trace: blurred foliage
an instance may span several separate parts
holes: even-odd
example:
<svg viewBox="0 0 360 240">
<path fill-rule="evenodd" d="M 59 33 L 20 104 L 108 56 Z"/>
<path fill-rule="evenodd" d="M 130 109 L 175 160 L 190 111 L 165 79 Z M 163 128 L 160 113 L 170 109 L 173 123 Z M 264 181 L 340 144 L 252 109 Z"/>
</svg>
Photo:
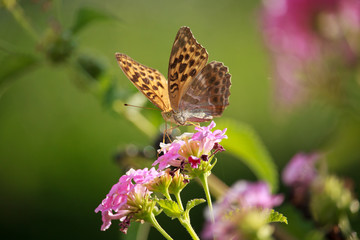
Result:
<svg viewBox="0 0 360 240">
<path fill-rule="evenodd" d="M 116 17 L 102 11 L 100 11 L 96 9 L 87 8 L 83 8 L 78 10 L 76 19 L 71 29 L 72 34 L 76 34 L 80 31 L 86 26 L 93 22 L 97 22 L 101 20 L 114 20 L 117 18 Z"/>
<path fill-rule="evenodd" d="M 227 128 L 227 135 L 230 140 L 224 141 L 223 145 L 230 153 L 235 155 L 247 165 L 254 173 L 258 179 L 268 182 L 273 192 L 276 192 L 278 188 L 278 179 L 277 170 L 275 165 L 272 159 L 264 146 L 255 133 L 250 127 L 243 123 L 238 122 L 231 120 L 224 119 L 224 118 L 216 122 L 218 123 L 217 127 L 221 129 Z"/>
<path fill-rule="evenodd" d="M 14 77 L 19 77 L 19 75 L 24 74 L 32 67 L 36 65 L 37 61 L 38 60 L 34 57 L 30 55 L 22 54 L 7 54 L 7 55 L 3 57 L 1 62 L 0 81 L 0 86 L 5 83 L 7 79 L 16 78 Z"/>
<path fill-rule="evenodd" d="M 274 191 L 278 188 L 278 173 L 276 169 L 280 169 L 296 152 L 319 150 L 328 153 L 329 168 L 332 172 L 352 178 L 356 186 L 360 181 L 358 173 L 360 154 L 359 146 L 360 126 L 358 93 L 353 94 L 350 104 L 336 106 L 316 101 L 294 108 L 291 112 L 281 111 L 274 105 L 271 96 L 272 91 L 266 54 L 263 48 L 256 18 L 259 1 L 185 1 L 181 2 L 141 1 L 55 1 L 37 0 L 27 1 L 3 0 L 0 10 L 0 144 L 0 184 L 2 191 L 3 216 L 0 229 L 4 239 L 79 239 L 119 239 L 119 234 L 115 226 L 106 232 L 100 232 L 101 217 L 93 212 L 112 184 L 118 179 L 124 168 L 119 169 L 112 159 L 113 154 L 131 144 L 137 147 L 151 145 L 158 136 L 158 127 L 162 122 L 159 112 L 124 108 L 123 102 L 140 106 L 150 106 L 125 77 L 118 67 L 113 55 L 117 51 L 125 52 L 142 63 L 158 69 L 165 75 L 170 51 L 176 32 L 180 26 L 186 25 L 190 26 L 199 42 L 207 48 L 211 60 L 215 59 L 223 62 L 229 67 L 232 78 L 230 105 L 223 115 L 230 121 L 218 120 L 218 128 L 228 127 L 229 138 L 224 145 L 228 152 L 219 156 L 216 174 L 229 185 L 239 178 L 262 179 L 270 183 Z M 315 230 L 313 224 L 298 214 L 291 207 L 285 206 L 279 210 L 289 219 L 289 225 L 280 227 L 298 239 L 323 239 L 322 233 Z M 160 216 L 159 223 L 178 239 L 185 239 L 188 233 L 177 230 L 181 227 Z M 146 236 L 150 230 L 150 239 L 160 239 L 159 233 L 143 225 L 138 231 L 144 231 L 140 236 Z M 193 198 L 193 192 L 199 192 L 197 184 L 192 184 L 185 193 L 184 201 Z M 194 208 L 192 222 L 201 223 L 203 219 L 201 210 Z M 360 220 L 354 217 L 352 226 L 360 232 Z M 135 239 L 131 233 L 133 225 L 125 239 Z M 201 230 L 201 224 L 194 224 L 197 232 Z M 142 154 L 136 156 L 147 164 Z M 354 193 L 358 196 L 360 192 L 357 186 Z M 349 85 L 349 90 L 356 90 Z"/>
</svg>

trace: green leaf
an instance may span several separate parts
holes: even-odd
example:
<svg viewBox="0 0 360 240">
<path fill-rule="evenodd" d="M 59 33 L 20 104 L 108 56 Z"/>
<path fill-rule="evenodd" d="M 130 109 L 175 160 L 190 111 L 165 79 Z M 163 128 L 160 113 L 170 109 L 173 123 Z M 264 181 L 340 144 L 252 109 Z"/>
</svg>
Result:
<svg viewBox="0 0 360 240">
<path fill-rule="evenodd" d="M 188 212 L 194 207 L 202 203 L 206 202 L 206 200 L 204 199 L 195 199 L 188 201 L 186 207 L 186 211 Z"/>
<path fill-rule="evenodd" d="M 229 138 L 221 143 L 228 152 L 236 156 L 248 166 L 254 173 L 258 178 L 267 182 L 268 182 L 273 192 L 277 191 L 278 185 L 278 178 L 277 169 L 270 155 L 262 142 L 253 129 L 249 126 L 247 124 L 228 119 L 222 119 L 217 121 L 217 129 L 221 129 L 228 128 L 226 134 Z"/>
<path fill-rule="evenodd" d="M 157 200 L 158 203 L 166 215 L 172 219 L 181 217 L 181 215 L 183 212 L 179 207 L 177 203 L 171 200 L 164 199 L 161 199 Z"/>
<path fill-rule="evenodd" d="M 7 55 L 3 58 L 0 61 L 0 84 L 2 84 L 7 80 L 11 78 L 13 78 L 25 73 L 27 71 L 38 63 L 38 60 L 33 56 L 25 54 L 13 54 L 11 55 Z"/>
<path fill-rule="evenodd" d="M 279 222 L 283 223 L 288 224 L 287 218 L 282 214 L 272 209 L 268 220 L 270 222 L 268 223 L 275 222 Z"/>
<path fill-rule="evenodd" d="M 77 14 L 76 19 L 72 28 L 71 29 L 74 34 L 75 34 L 82 30 L 84 27 L 93 22 L 105 20 L 112 20 L 117 19 L 116 17 L 108 13 L 100 11 L 96 9 L 88 8 L 82 8 L 78 10 Z"/>
</svg>

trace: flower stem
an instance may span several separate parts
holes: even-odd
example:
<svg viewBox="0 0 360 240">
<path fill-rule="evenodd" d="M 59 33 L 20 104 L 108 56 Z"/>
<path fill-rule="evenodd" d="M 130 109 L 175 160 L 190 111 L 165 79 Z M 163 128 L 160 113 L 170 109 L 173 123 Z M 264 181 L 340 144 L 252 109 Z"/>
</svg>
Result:
<svg viewBox="0 0 360 240">
<path fill-rule="evenodd" d="M 184 210 L 182 203 L 181 196 L 180 195 L 180 191 L 179 191 L 175 194 L 174 194 L 176 198 L 177 202 L 179 206 L 182 211 Z"/>
<path fill-rule="evenodd" d="M 35 30 L 31 24 L 29 19 L 27 18 L 26 17 L 23 8 L 18 4 L 16 0 L 14 1 L 7 0 L 3 0 L 2 2 L 6 9 L 12 14 L 14 18 L 32 38 L 36 41 L 38 40 L 38 36 Z"/>
<path fill-rule="evenodd" d="M 151 214 L 146 220 L 152 224 L 165 238 L 169 240 L 173 240 L 160 225 L 157 221 L 153 213 L 151 213 Z"/>
<path fill-rule="evenodd" d="M 188 232 L 192 238 L 194 240 L 200 240 L 200 239 L 197 235 L 193 228 L 192 227 L 190 223 L 190 220 L 189 219 L 185 220 L 186 219 L 179 218 L 180 223 L 183 225 Z"/>
<path fill-rule="evenodd" d="M 214 219 L 213 210 L 211 197 L 208 184 L 207 177 L 208 173 L 202 173 L 202 174 L 198 176 L 201 183 L 202 183 L 206 197 L 208 205 L 211 218 L 212 222 L 214 222 Z"/>
<path fill-rule="evenodd" d="M 172 199 L 168 191 L 168 189 L 166 189 L 163 193 L 167 200 L 172 200 Z"/>
</svg>

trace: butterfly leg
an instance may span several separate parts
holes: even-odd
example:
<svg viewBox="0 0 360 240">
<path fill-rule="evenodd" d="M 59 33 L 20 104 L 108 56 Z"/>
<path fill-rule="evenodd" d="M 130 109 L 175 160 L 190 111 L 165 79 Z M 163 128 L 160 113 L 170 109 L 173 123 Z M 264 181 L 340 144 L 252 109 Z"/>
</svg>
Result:
<svg viewBox="0 0 360 240">
<path fill-rule="evenodd" d="M 163 141 L 161 142 L 165 143 L 165 136 L 167 133 L 167 124 L 165 121 L 165 131 L 163 133 Z"/>
<path fill-rule="evenodd" d="M 168 140 L 168 142 L 172 143 L 172 140 L 170 136 L 172 132 L 172 130 L 178 127 L 179 126 L 173 127 L 171 126 L 168 130 L 167 122 L 165 125 L 165 130 L 163 134 L 163 143 L 166 143 L 166 137 Z M 169 133 L 170 130 L 170 135 Z"/>
<path fill-rule="evenodd" d="M 191 126 L 191 125 L 195 127 L 200 127 L 200 123 L 196 123 L 188 121 L 184 124 L 187 126 Z"/>
<path fill-rule="evenodd" d="M 167 132 L 166 135 L 170 143 L 172 143 L 172 140 L 170 136 L 172 134 L 169 135 Z M 171 127 L 170 130 L 172 130 Z"/>
</svg>

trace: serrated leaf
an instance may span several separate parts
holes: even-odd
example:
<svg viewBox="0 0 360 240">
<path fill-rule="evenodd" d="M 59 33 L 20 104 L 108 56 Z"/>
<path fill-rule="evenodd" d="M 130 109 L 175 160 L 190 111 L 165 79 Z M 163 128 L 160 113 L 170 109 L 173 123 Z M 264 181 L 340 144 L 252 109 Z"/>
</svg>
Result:
<svg viewBox="0 0 360 240">
<path fill-rule="evenodd" d="M 276 192 L 278 185 L 278 178 L 277 169 L 271 157 L 266 148 L 260 139 L 255 132 L 251 127 L 244 123 L 228 119 L 221 119 L 216 122 L 217 124 L 217 129 L 221 129 L 228 128 L 226 134 L 229 138 L 221 142 L 225 149 L 231 154 L 235 155 L 249 167 L 259 179 L 266 181 L 271 186 L 272 192 Z"/>
<path fill-rule="evenodd" d="M 206 200 L 204 199 L 194 199 L 189 201 L 188 200 L 186 207 L 186 211 L 188 211 L 188 212 L 194 207 L 202 203 L 206 202 Z"/>
<path fill-rule="evenodd" d="M 179 218 L 183 212 L 179 207 L 177 203 L 171 200 L 163 199 L 162 199 L 157 200 L 157 201 L 161 208 L 167 216 L 173 219 L 175 218 Z"/>
<path fill-rule="evenodd" d="M 103 20 L 113 20 L 117 19 L 116 17 L 110 14 L 96 9 L 88 8 L 82 8 L 78 10 L 77 14 L 76 19 L 72 28 L 71 27 L 71 31 L 75 34 L 77 33 L 90 23 Z"/>
<path fill-rule="evenodd" d="M 12 55 L 7 55 L 3 58 L 0 61 L 1 68 L 0 69 L 0 84 L 4 83 L 7 80 L 11 78 L 19 76 L 21 74 L 23 74 L 32 67 L 38 63 L 38 59 L 33 56 L 25 54 L 10 54 Z"/>
<path fill-rule="evenodd" d="M 268 223 L 275 222 L 279 222 L 283 223 L 288 224 L 287 218 L 282 214 L 272 209 L 268 220 L 270 222 Z"/>
</svg>

